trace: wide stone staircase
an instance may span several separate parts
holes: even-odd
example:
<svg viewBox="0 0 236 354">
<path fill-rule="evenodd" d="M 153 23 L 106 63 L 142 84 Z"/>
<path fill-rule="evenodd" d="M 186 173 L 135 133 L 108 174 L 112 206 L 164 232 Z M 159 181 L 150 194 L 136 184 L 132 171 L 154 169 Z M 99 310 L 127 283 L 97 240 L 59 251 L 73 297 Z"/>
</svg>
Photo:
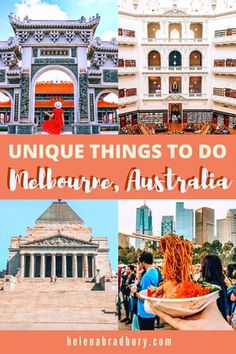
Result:
<svg viewBox="0 0 236 354">
<path fill-rule="evenodd" d="M 50 282 L 50 279 L 28 279 L 18 281 L 13 291 L 0 291 L 0 329 L 17 329 L 54 330 L 58 329 L 65 330 L 116 330 L 118 325 L 117 318 L 115 312 L 115 303 L 117 288 L 117 283 L 113 281 L 106 284 L 106 291 L 99 290 L 95 284 L 82 279 L 59 279 L 55 282 Z"/>
</svg>

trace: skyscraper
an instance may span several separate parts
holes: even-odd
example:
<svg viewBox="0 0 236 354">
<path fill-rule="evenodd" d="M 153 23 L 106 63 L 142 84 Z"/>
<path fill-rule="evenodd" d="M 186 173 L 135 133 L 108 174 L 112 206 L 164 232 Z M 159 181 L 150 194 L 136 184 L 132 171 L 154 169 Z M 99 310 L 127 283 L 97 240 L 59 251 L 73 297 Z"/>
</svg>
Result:
<svg viewBox="0 0 236 354">
<path fill-rule="evenodd" d="M 226 218 L 224 219 L 217 220 L 217 239 L 223 244 L 227 242 L 232 242 L 235 246 L 236 244 L 236 209 L 229 209 L 227 213 Z"/>
<path fill-rule="evenodd" d="M 211 243 L 216 238 L 214 234 L 215 220 L 215 210 L 207 207 L 203 207 L 198 209 L 195 211 L 195 240 L 196 244 L 201 245 L 206 242 L 210 242 Z"/>
<path fill-rule="evenodd" d="M 161 229 L 161 234 L 162 236 L 170 233 L 173 233 L 174 229 L 174 220 L 173 216 L 162 216 Z"/>
<path fill-rule="evenodd" d="M 146 205 L 146 202 L 144 202 L 144 205 L 136 209 L 136 233 L 146 235 L 152 235 L 153 232 L 152 227 L 152 212 L 150 208 Z M 135 247 L 138 248 L 142 249 L 144 247 L 145 243 L 145 241 L 140 239 L 136 239 L 135 242 Z"/>
<path fill-rule="evenodd" d="M 194 214 L 193 213 L 193 209 L 185 209 L 184 207 L 184 203 L 182 202 L 177 202 L 176 205 L 176 234 L 181 235 L 190 240 L 193 240 L 193 218 Z"/>
</svg>

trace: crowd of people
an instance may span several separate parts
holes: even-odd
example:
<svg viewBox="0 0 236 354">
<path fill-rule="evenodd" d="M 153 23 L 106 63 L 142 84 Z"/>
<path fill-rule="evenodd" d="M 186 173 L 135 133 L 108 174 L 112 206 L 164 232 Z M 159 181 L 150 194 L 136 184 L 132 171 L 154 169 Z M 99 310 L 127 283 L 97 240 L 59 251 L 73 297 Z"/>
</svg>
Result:
<svg viewBox="0 0 236 354">
<path fill-rule="evenodd" d="M 211 284 L 217 285 L 221 288 L 220 295 L 216 303 L 209 306 L 200 314 L 183 318 L 174 318 L 152 307 L 152 314 L 145 311 L 144 302 L 139 294 L 141 290 L 145 290 L 152 286 L 158 287 L 161 282 L 164 281 L 162 273 L 162 267 L 154 262 L 152 253 L 148 252 L 142 252 L 140 256 L 138 264 L 120 265 L 118 272 L 119 287 L 117 304 L 119 321 L 127 325 L 131 325 L 132 330 L 152 330 L 163 327 L 163 322 L 177 329 L 204 329 L 208 330 L 215 329 L 223 329 L 227 330 L 232 329 L 236 329 L 236 264 L 229 264 L 224 270 L 220 258 L 216 255 L 206 255 L 201 264 L 193 265 L 191 276 L 193 281 L 203 280 Z"/>
</svg>

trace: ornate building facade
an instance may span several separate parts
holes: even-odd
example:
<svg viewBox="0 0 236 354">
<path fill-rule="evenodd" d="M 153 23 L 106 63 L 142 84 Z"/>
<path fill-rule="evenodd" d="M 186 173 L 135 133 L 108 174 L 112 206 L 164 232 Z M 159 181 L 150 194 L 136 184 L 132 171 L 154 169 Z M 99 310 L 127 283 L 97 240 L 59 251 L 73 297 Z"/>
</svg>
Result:
<svg viewBox="0 0 236 354">
<path fill-rule="evenodd" d="M 37 82 L 35 85 L 35 118 L 34 122 L 38 132 L 42 131 L 42 122 L 49 117 L 45 116 L 45 111 L 51 112 L 56 101 L 61 101 L 64 113 L 64 131 L 70 131 L 74 120 L 74 87 L 73 82 L 66 82 Z M 106 96 L 110 95 L 106 93 L 98 99 L 97 106 L 98 123 L 100 124 L 102 130 L 109 130 L 110 127 L 114 127 L 117 121 L 117 115 L 118 103 L 106 101 Z M 0 102 L 0 125 L 5 126 L 10 123 L 11 117 L 11 102 L 9 99 L 8 101 Z"/>
<path fill-rule="evenodd" d="M 141 122 L 153 122 L 162 124 L 175 123 L 204 123 L 208 122 L 225 126 L 232 129 L 236 127 L 236 20 L 236 2 L 228 0 L 224 1 L 210 0 L 206 1 L 198 0 L 193 1 L 169 0 L 119 0 L 119 98 L 121 127 L 129 122 L 134 125 Z"/>
<path fill-rule="evenodd" d="M 57 70 L 66 73 L 73 83 L 74 91 L 74 114 L 73 121 L 70 125 L 71 131 L 76 134 L 98 134 L 102 123 L 98 123 L 98 116 L 97 103 L 101 97 L 110 93 L 117 94 L 118 82 L 117 64 L 118 60 L 118 52 L 117 43 L 114 38 L 109 42 L 105 42 L 94 36 L 100 20 L 98 15 L 88 20 L 82 17 L 78 20 L 59 21 L 37 20 L 32 20 L 26 17 L 22 21 L 11 14 L 8 18 L 16 36 L 5 42 L 0 42 L 0 92 L 8 96 L 11 103 L 10 121 L 6 125 L 10 134 L 31 134 L 36 132 L 37 124 L 35 124 L 35 83 L 41 75 L 50 70 Z"/>
<path fill-rule="evenodd" d="M 109 250 L 107 237 L 94 237 L 91 228 L 85 226 L 83 221 L 66 202 L 53 202 L 49 207 L 36 221 L 35 226 L 27 228 L 25 237 L 19 236 L 12 237 L 10 243 L 7 273 L 14 276 L 18 274 L 23 278 L 44 278 L 48 277 L 69 278 L 94 278 L 99 271 L 100 276 L 111 277 L 112 271 L 108 254 Z"/>
</svg>

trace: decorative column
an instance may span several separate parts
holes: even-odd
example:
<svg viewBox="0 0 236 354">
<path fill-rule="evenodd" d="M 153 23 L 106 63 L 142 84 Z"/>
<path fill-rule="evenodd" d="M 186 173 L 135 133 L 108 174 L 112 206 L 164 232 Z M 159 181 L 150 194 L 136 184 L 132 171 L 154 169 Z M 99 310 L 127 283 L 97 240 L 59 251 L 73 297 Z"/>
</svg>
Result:
<svg viewBox="0 0 236 354">
<path fill-rule="evenodd" d="M 67 263 L 66 254 L 63 254 L 62 257 L 62 277 L 65 278 L 67 277 Z"/>
<path fill-rule="evenodd" d="M 84 267 L 83 272 L 84 272 L 83 275 L 84 273 L 84 278 L 88 278 L 88 256 L 86 253 L 83 258 L 84 262 L 83 261 L 84 265 L 83 269 Z"/>
<path fill-rule="evenodd" d="M 169 55 L 171 51 L 170 49 L 164 49 L 163 52 L 164 56 L 163 54 L 163 59 L 161 64 L 163 64 L 160 66 L 167 68 L 169 68 Z"/>
<path fill-rule="evenodd" d="M 35 262 L 35 256 L 36 255 L 32 254 L 30 256 L 30 265 L 29 274 L 30 278 L 34 278 Z"/>
<path fill-rule="evenodd" d="M 78 272 L 77 259 L 77 255 L 75 254 L 73 254 L 72 259 L 72 274 L 73 278 L 77 278 L 78 276 Z"/>
<path fill-rule="evenodd" d="M 43 254 L 41 254 L 40 267 L 40 276 L 41 278 L 45 278 L 45 255 Z"/>
<path fill-rule="evenodd" d="M 21 272 L 21 277 L 24 278 L 25 270 L 25 255 L 23 254 L 21 254 L 20 264 Z"/>
<path fill-rule="evenodd" d="M 181 84 L 182 88 L 182 94 L 188 97 L 189 93 L 189 80 L 190 76 L 188 75 L 182 75 L 182 80 Z"/>
<path fill-rule="evenodd" d="M 80 97 L 79 95 L 80 116 L 80 122 L 88 122 L 89 118 L 88 120 L 88 77 L 87 73 L 86 68 L 82 68 L 80 69 L 79 78 L 79 86 L 80 88 L 79 93 Z"/>
<path fill-rule="evenodd" d="M 20 116 L 20 120 L 27 121 L 25 120 L 29 121 L 29 104 L 30 100 L 29 95 L 29 86 L 30 84 L 29 73 L 26 69 L 25 71 L 23 71 L 21 78 L 21 99 Z"/>
<path fill-rule="evenodd" d="M 56 256 L 57 255 L 53 254 L 51 256 L 51 277 L 55 277 L 56 275 Z"/>
<path fill-rule="evenodd" d="M 161 87 L 161 91 L 162 95 L 168 95 L 169 93 L 169 76 L 167 75 L 162 75 Z"/>
</svg>

